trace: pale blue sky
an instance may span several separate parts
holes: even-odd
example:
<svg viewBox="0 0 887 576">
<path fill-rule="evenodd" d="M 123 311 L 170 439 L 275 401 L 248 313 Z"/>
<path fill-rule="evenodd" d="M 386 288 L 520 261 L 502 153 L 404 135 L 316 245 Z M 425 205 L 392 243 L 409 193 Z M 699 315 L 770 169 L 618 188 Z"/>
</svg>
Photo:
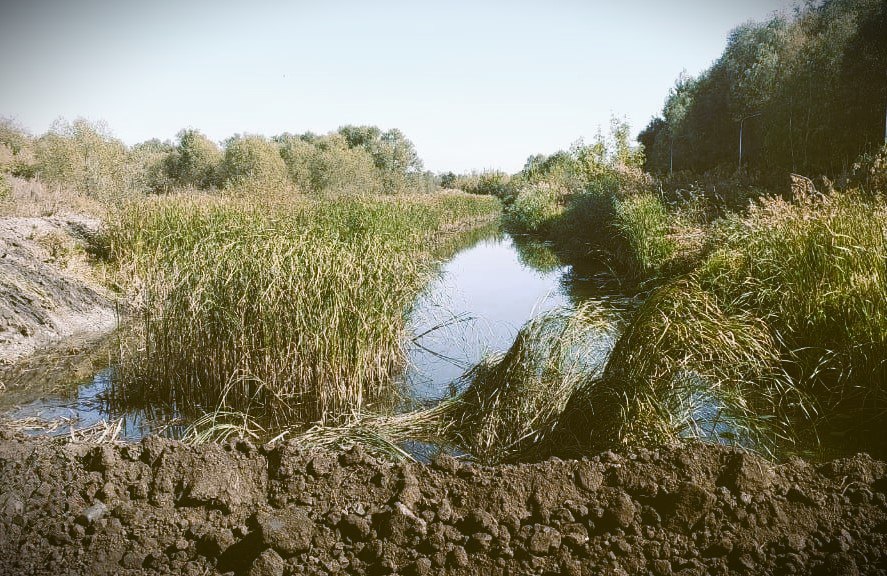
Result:
<svg viewBox="0 0 887 576">
<path fill-rule="evenodd" d="M 400 128 L 415 144 L 428 169 L 436 171 L 494 168 L 517 171 L 529 155 L 564 148 L 580 137 L 591 139 L 613 114 L 628 118 L 636 134 L 661 107 L 668 90 L 682 69 L 696 75 L 722 52 L 729 30 L 749 19 L 761 19 L 790 6 L 790 0 L 581 1 L 577 0 L 440 2 L 331 0 L 326 2 L 210 1 L 30 0 L 0 6 L 0 115 L 14 117 L 30 130 L 42 134 L 56 117 L 102 119 L 129 145 L 151 137 L 171 138 L 183 127 L 196 127 L 218 141 L 236 133 L 327 132 L 347 123 Z"/>
</svg>

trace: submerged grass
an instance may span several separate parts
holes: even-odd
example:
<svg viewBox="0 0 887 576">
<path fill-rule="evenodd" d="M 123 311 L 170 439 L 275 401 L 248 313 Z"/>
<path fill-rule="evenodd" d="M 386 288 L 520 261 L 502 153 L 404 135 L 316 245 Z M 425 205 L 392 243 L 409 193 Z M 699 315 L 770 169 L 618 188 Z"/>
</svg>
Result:
<svg viewBox="0 0 887 576">
<path fill-rule="evenodd" d="M 609 313 L 590 302 L 575 309 L 561 309 L 538 316 L 524 326 L 507 352 L 490 356 L 463 376 L 464 388 L 442 415 L 456 444 L 483 462 L 494 463 L 528 457 L 556 422 L 575 389 L 596 376 L 602 368 L 609 346 L 607 341 L 613 320 Z"/>
<path fill-rule="evenodd" d="M 278 427 L 292 422 L 333 424 L 366 410 L 381 411 L 393 394 L 392 375 L 404 362 L 405 316 L 432 270 L 431 248 L 440 232 L 496 216 L 499 202 L 492 198 L 452 193 L 379 199 L 272 201 L 257 203 L 245 199 L 204 196 L 171 197 L 129 206 L 114 217 L 105 235 L 109 250 L 138 296 L 140 347 L 125 363 L 114 394 L 132 404 L 164 401 L 182 410 L 235 410 L 267 418 Z"/>
</svg>

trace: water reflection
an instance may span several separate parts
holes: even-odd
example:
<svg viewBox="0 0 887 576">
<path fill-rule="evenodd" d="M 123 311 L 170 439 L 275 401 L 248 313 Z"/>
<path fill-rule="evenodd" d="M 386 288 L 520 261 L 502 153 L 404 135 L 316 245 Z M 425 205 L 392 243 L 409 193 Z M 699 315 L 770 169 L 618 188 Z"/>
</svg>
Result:
<svg viewBox="0 0 887 576">
<path fill-rule="evenodd" d="M 553 309 L 574 304 L 574 296 L 581 294 L 583 300 L 595 292 L 593 279 L 574 275 L 571 267 L 563 264 L 557 256 L 547 245 L 524 238 L 511 236 L 497 230 L 458 253 L 443 265 L 438 276 L 418 300 L 411 314 L 411 330 L 415 337 L 408 350 L 410 366 L 405 376 L 408 388 L 418 400 L 432 400 L 447 395 L 449 386 L 469 368 L 481 361 L 487 353 L 509 349 L 519 329 L 532 317 Z"/>
<path fill-rule="evenodd" d="M 26 432 L 43 433 L 49 430 L 54 434 L 67 435 L 76 430 L 90 429 L 103 423 L 120 421 L 120 438 L 137 439 L 153 433 L 158 433 L 173 437 L 181 437 L 185 427 L 169 411 L 158 408 L 138 410 L 129 409 L 119 410 L 110 404 L 106 395 L 111 386 L 114 373 L 113 367 L 106 367 L 90 378 L 73 387 L 62 389 L 54 388 L 27 401 L 11 406 L 7 405 L 4 417 L 16 423 Z"/>
</svg>

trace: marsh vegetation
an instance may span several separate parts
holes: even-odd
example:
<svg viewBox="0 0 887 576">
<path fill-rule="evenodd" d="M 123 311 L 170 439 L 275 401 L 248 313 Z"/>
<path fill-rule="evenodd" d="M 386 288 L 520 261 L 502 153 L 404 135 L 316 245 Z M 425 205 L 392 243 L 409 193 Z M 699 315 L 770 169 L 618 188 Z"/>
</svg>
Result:
<svg viewBox="0 0 887 576">
<path fill-rule="evenodd" d="M 851 451 L 850 434 L 879 452 L 887 440 L 880 425 L 887 406 L 887 209 L 883 196 L 887 153 L 870 121 L 880 105 L 848 93 L 879 94 L 868 70 L 887 57 L 876 49 L 854 61 L 864 46 L 885 47 L 874 32 L 885 19 L 884 6 L 862 0 L 805 8 L 794 19 L 744 25 L 731 34 L 724 55 L 697 79 L 680 78 L 661 112 L 633 145 L 628 124 L 614 118 L 608 132 L 549 155 L 531 156 L 520 172 L 427 173 L 411 142 L 400 131 L 348 125 L 328 134 L 236 135 L 219 144 L 193 129 L 182 130 L 174 143 L 151 140 L 128 148 L 99 123 L 61 121 L 37 139 L 7 120 L 0 128 L 0 207 L 11 215 L 29 204 L 42 213 L 73 207 L 100 215 L 106 223 L 89 250 L 129 314 L 105 398 L 117 406 L 163 406 L 196 422 L 188 436 L 196 441 L 238 434 L 285 435 L 308 444 L 333 445 L 361 442 L 403 457 L 405 441 L 433 442 L 490 463 L 581 453 L 621 445 L 657 445 L 694 437 L 779 455 L 807 448 L 809 439 L 836 433 Z M 440 323 L 419 334 L 410 316 L 439 269 L 473 227 L 500 220 L 524 264 L 537 271 L 582 279 L 594 288 L 526 320 L 508 344 L 460 367 L 460 375 L 421 399 L 404 384 L 412 344 Z M 744 129 L 745 152 L 735 168 L 732 145 L 734 128 Z M 600 295 L 623 297 L 630 305 L 614 306 Z M 789 172 L 829 175 L 815 181 Z M 831 113 L 848 102 L 844 121 Z M 834 134 L 838 147 L 833 158 L 827 153 Z M 811 116 L 831 119 L 814 127 Z"/>
</svg>

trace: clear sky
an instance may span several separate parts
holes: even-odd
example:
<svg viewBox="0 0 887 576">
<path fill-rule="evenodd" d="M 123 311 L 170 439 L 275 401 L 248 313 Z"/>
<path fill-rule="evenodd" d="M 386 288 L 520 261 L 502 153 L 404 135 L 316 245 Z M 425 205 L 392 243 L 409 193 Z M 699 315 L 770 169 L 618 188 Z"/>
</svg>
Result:
<svg viewBox="0 0 887 576">
<path fill-rule="evenodd" d="M 530 154 L 554 152 L 581 137 L 588 139 L 614 115 L 627 118 L 636 133 L 660 110 L 668 90 L 683 69 L 694 75 L 709 66 L 724 48 L 729 30 L 750 19 L 763 20 L 777 10 L 789 10 L 790 0 L 448 1 L 345 0 L 311 1 L 28 0 L 6 1 L 0 7 L 0 116 L 13 117 L 34 133 L 43 133 L 56 117 L 102 119 L 129 145 L 152 137 L 171 138 L 183 127 L 198 128 L 217 141 L 236 133 L 327 132 L 347 123 L 400 128 L 415 144 L 428 169 L 436 171 L 497 168 L 516 172 Z"/>
</svg>

